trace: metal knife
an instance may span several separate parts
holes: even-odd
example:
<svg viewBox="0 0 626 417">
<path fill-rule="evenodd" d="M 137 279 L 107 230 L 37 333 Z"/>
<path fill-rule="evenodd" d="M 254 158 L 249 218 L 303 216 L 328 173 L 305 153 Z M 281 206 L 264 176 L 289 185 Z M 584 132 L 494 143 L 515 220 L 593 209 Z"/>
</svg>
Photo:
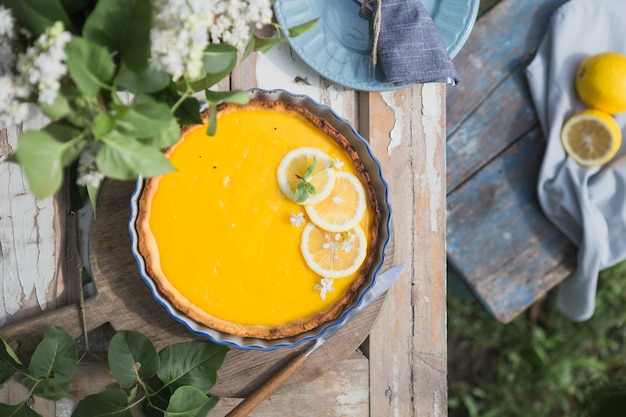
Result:
<svg viewBox="0 0 626 417">
<path fill-rule="evenodd" d="M 388 290 L 401 274 L 404 269 L 405 264 L 403 263 L 390 268 L 376 277 L 375 281 L 372 287 L 363 297 L 360 304 L 349 312 L 340 323 L 327 330 L 324 334 L 319 337 L 313 345 L 303 352 L 300 352 L 275 373 L 245 399 L 226 415 L 226 417 L 242 417 L 246 416 L 293 374 L 304 362 L 306 358 L 310 355 L 327 340 L 335 334 L 358 314 L 368 307 L 371 303 Z"/>
</svg>

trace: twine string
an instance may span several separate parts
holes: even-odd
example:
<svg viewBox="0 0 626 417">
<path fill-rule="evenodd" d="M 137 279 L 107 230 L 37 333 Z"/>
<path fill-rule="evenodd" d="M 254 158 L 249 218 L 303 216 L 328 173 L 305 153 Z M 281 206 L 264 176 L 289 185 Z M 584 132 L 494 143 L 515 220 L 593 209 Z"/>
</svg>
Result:
<svg viewBox="0 0 626 417">
<path fill-rule="evenodd" d="M 364 16 L 370 19 L 372 18 L 372 14 L 368 8 L 369 4 L 375 3 L 376 8 L 376 12 L 373 17 L 373 36 L 372 57 L 372 61 L 375 66 L 377 62 L 377 53 L 378 41 L 380 30 L 381 10 L 382 0 L 364 0 L 361 5 L 361 10 Z"/>
</svg>

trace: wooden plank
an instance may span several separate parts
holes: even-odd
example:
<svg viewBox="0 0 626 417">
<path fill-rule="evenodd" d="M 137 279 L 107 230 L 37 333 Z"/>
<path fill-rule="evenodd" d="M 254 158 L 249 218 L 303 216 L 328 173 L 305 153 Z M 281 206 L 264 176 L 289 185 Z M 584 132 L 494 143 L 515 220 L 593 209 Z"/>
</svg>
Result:
<svg viewBox="0 0 626 417">
<path fill-rule="evenodd" d="M 448 196 L 448 233 L 447 244 L 449 261 L 455 267 L 489 312 L 499 321 L 508 322 L 568 275 L 573 270 L 575 262 L 574 246 L 543 214 L 539 208 L 536 191 L 537 178 L 545 143 L 540 129 L 536 127 L 461 187 Z"/>
<path fill-rule="evenodd" d="M 353 123 L 357 123 L 358 108 L 357 104 L 357 92 L 335 84 L 323 78 L 309 67 L 296 55 L 292 53 L 287 43 L 278 45 L 268 52 L 263 54 L 257 54 L 237 66 L 233 72 L 232 79 L 232 89 L 247 89 L 255 87 L 268 90 L 277 89 L 283 89 L 295 94 L 301 94 L 306 95 L 320 103 L 331 107 L 337 114 Z"/>
<path fill-rule="evenodd" d="M 7 325 L 38 314 L 43 310 L 50 310 L 76 300 L 77 292 L 74 284 L 76 277 L 76 258 L 75 231 L 73 227 L 74 217 L 68 214 L 68 196 L 62 193 L 45 199 L 37 199 L 29 192 L 27 183 L 19 165 L 4 161 L 8 155 L 17 148 L 19 136 L 23 130 L 38 129 L 49 122 L 40 114 L 33 114 L 23 126 L 17 126 L 0 131 L 0 283 L 2 283 L 2 295 L 0 299 L 0 326 Z"/>
<path fill-rule="evenodd" d="M 251 413 L 250 417 L 305 417 L 331 416 L 336 417 L 360 417 L 367 416 L 369 412 L 369 361 L 362 355 L 356 352 L 336 367 L 304 385 L 295 388 L 285 393 L 274 394 L 269 397 Z M 216 407 L 209 413 L 208 417 L 223 417 L 239 403 L 241 399 L 222 398 Z"/>
<path fill-rule="evenodd" d="M 34 396 L 29 397 L 29 390 L 24 386 L 14 377 L 2 388 L 0 390 L 0 402 L 6 404 L 15 405 L 20 403 L 25 400 L 28 402 L 29 407 L 44 417 L 55 417 L 56 413 L 56 407 L 55 402 Z"/>
<path fill-rule="evenodd" d="M 445 173 L 444 86 L 439 84 L 427 84 L 391 93 L 371 94 L 361 112 L 361 131 L 369 137 L 374 153 L 381 162 L 389 187 L 394 222 L 403 226 L 394 228 L 396 262 L 407 262 L 407 270 L 389 292 L 388 301 L 370 335 L 369 343 L 370 371 L 370 416 L 441 416 L 447 414 L 445 291 Z"/>
<path fill-rule="evenodd" d="M 503 80 L 516 68 L 525 66 L 532 58 L 539 42 L 545 32 L 550 17 L 555 9 L 566 0 L 526 0 L 522 1 L 501 1 L 477 21 L 465 45 L 454 59 L 455 66 L 460 75 L 461 84 L 447 89 L 447 132 L 452 134 L 465 119 L 473 114 L 475 108 L 498 87 Z"/>
<path fill-rule="evenodd" d="M 519 68 L 509 77 L 484 101 L 476 108 L 471 117 L 465 120 L 454 133 L 448 136 L 446 145 L 447 163 L 447 193 L 450 194 L 469 178 L 486 165 L 532 128 L 538 126 L 538 121 L 526 83 L 523 68 Z M 542 153 L 536 152 L 535 156 L 541 160 Z"/>
</svg>

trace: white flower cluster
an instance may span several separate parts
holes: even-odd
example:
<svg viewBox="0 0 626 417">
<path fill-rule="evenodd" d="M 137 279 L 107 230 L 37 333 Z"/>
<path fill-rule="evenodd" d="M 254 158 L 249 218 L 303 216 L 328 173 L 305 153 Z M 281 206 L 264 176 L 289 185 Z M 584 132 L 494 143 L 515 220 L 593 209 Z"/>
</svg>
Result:
<svg viewBox="0 0 626 417">
<path fill-rule="evenodd" d="M 153 18 L 150 36 L 151 40 L 151 55 L 153 66 L 170 74 L 175 81 L 184 76 L 189 79 L 196 79 L 201 75 L 203 52 L 210 43 L 227 43 L 241 50 L 245 47 L 251 35 L 251 25 L 258 27 L 270 22 L 272 17 L 270 0 L 152 0 Z"/>
<path fill-rule="evenodd" d="M 0 5 L 0 92 L 0 128 L 22 123 L 28 115 L 28 102 L 35 98 L 40 103 L 52 104 L 57 96 L 60 85 L 60 79 L 68 72 L 65 63 L 66 55 L 63 49 L 71 37 L 61 22 L 57 22 L 36 39 L 23 53 L 15 54 L 13 49 L 16 43 L 17 35 L 15 20 L 10 10 Z"/>
</svg>

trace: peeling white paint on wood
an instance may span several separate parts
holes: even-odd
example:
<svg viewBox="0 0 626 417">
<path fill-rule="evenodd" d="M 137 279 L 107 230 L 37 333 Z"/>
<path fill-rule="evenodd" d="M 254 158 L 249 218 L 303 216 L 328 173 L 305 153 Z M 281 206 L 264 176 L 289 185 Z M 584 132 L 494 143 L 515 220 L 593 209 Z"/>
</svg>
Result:
<svg viewBox="0 0 626 417">
<path fill-rule="evenodd" d="M 272 89 L 286 89 L 295 94 L 303 94 L 319 100 L 321 81 L 320 76 L 312 70 L 293 53 L 287 43 L 283 43 L 276 46 L 269 51 L 256 56 L 256 83 L 259 88 L 271 90 Z M 290 80 L 290 84 L 286 85 L 286 80 Z"/>
<path fill-rule="evenodd" d="M 387 148 L 388 156 L 391 156 L 393 148 L 394 148 L 400 145 L 402 141 L 402 136 L 404 129 L 404 112 L 402 108 L 395 103 L 395 94 L 392 90 L 387 92 L 382 92 L 381 96 L 387 107 L 394 112 L 394 125 L 389 134 L 390 141 Z"/>
<path fill-rule="evenodd" d="M 320 103 L 329 106 L 341 117 L 349 120 L 353 118 L 351 103 L 354 99 L 355 92 L 334 83 L 322 77 L 299 58 L 290 48 L 288 44 L 280 44 L 266 53 L 256 55 L 256 85 L 260 88 L 269 90 L 278 88 L 285 89 L 294 94 L 300 94 L 308 96 Z M 285 80 L 290 80 L 290 84 L 285 85 Z"/>
<path fill-rule="evenodd" d="M 436 193 L 430 197 L 430 220 L 431 232 L 436 233 L 440 230 L 439 221 L 439 205 L 441 190 L 437 185 L 442 181 L 441 174 L 438 170 L 436 156 L 438 151 L 442 146 L 445 150 L 445 136 L 442 138 L 442 125 L 444 118 L 443 93 L 438 84 L 434 83 L 423 84 L 421 92 L 422 98 L 422 115 L 421 120 L 423 133 L 426 140 L 426 148 L 425 163 L 427 168 L 420 175 L 429 176 L 420 181 L 424 192 L 427 187 L 431 194 Z"/>
<path fill-rule="evenodd" d="M 0 155 L 0 283 L 2 287 L 2 294 L 0 298 L 0 325 L 4 324 L 8 318 L 22 307 L 23 303 L 34 295 L 41 310 L 46 308 L 49 286 L 56 278 L 58 270 L 55 258 L 58 243 L 55 234 L 57 218 L 54 200 L 50 198 L 38 200 L 28 192 L 27 184 L 19 165 L 3 161 L 10 150 L 17 148 L 18 134 L 16 127 L 7 130 L 6 135 L 0 136 L 6 143 L 0 147 L 5 155 Z M 40 116 L 36 116 L 24 126 L 24 130 L 41 127 L 45 120 Z"/>
</svg>

